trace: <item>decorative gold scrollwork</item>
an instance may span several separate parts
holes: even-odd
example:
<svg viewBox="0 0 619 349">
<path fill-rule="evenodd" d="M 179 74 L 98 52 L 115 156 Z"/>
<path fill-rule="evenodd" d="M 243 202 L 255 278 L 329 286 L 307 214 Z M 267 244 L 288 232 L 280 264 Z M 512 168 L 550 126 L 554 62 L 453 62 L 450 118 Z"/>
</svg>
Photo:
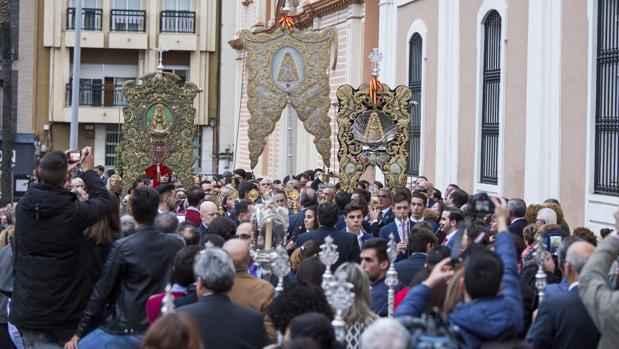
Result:
<svg viewBox="0 0 619 349">
<path fill-rule="evenodd" d="M 155 163 L 160 162 L 169 167 L 184 186 L 191 187 L 194 181 L 192 166 L 196 158 L 193 154 L 191 145 L 196 129 L 194 122 L 195 112 L 193 101 L 199 90 L 195 84 L 191 83 L 182 84 L 180 78 L 174 74 L 164 73 L 151 73 L 141 77 L 137 80 L 127 81 L 123 86 L 122 91 L 127 100 L 128 104 L 123 110 L 124 119 L 121 160 L 122 170 L 127 184 L 143 174 L 145 169 Z"/>
<path fill-rule="evenodd" d="M 406 173 L 408 157 L 408 132 L 410 121 L 409 107 L 412 94 L 409 88 L 405 86 L 399 86 L 392 90 L 386 85 L 382 84 L 385 91 L 378 95 L 376 105 L 370 99 L 367 83 L 356 89 L 349 85 L 343 85 L 338 88 L 337 94 L 339 105 L 337 116 L 339 149 L 338 153 L 339 167 L 339 176 L 341 189 L 351 193 L 356 187 L 360 177 L 368 166 L 378 166 L 384 174 L 387 185 L 393 191 L 397 187 L 406 186 Z"/>
</svg>

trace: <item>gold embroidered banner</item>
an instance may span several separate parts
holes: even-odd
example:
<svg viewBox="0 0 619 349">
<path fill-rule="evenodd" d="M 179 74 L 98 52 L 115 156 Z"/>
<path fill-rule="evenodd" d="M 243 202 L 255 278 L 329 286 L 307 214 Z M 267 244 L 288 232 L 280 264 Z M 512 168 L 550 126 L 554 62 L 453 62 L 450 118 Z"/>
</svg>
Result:
<svg viewBox="0 0 619 349">
<path fill-rule="evenodd" d="M 196 129 L 194 121 L 195 113 L 193 101 L 198 92 L 197 86 L 190 82 L 183 84 L 178 76 L 168 73 L 151 73 L 141 77 L 137 80 L 127 81 L 123 86 L 122 92 L 127 99 L 128 105 L 123 108 L 124 123 L 123 128 L 123 141 L 119 144 L 121 159 L 121 168 L 128 185 L 150 167 L 157 164 L 166 166 L 172 170 L 173 175 L 179 179 L 185 187 L 191 187 L 193 183 L 193 171 L 192 166 L 196 158 L 192 151 L 192 142 Z"/>
<path fill-rule="evenodd" d="M 337 117 L 339 149 L 338 153 L 339 167 L 339 180 L 342 190 L 352 192 L 356 189 L 359 179 L 368 166 L 374 166 L 380 168 L 384 175 L 388 188 L 393 192 L 396 187 L 405 187 L 407 176 L 408 147 L 409 135 L 411 90 L 407 87 L 401 85 L 392 90 L 384 83 L 375 91 L 382 91 L 373 96 L 368 84 L 363 84 L 357 90 L 349 85 L 343 85 L 338 88 L 337 93 L 339 104 Z"/>
<path fill-rule="evenodd" d="M 255 33 L 245 30 L 240 33 L 240 39 L 246 52 L 246 63 L 248 74 L 248 85 L 247 89 L 248 99 L 247 105 L 250 115 L 248 136 L 251 167 L 255 167 L 266 143 L 266 139 L 273 131 L 288 101 L 302 122 L 307 132 L 314 136 L 314 143 L 325 164 L 330 164 L 331 130 L 328 114 L 330 103 L 330 88 L 327 70 L 329 66 L 331 45 L 336 35 L 335 29 L 331 28 L 318 32 L 301 32 L 297 29 L 280 28 L 271 33 Z"/>
</svg>

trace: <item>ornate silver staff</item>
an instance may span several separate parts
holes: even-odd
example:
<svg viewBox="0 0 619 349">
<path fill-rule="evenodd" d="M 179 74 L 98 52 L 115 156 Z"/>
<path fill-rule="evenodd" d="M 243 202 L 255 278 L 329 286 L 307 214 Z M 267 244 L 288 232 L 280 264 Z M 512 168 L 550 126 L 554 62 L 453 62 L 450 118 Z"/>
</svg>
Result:
<svg viewBox="0 0 619 349">
<path fill-rule="evenodd" d="M 170 283 L 169 282 L 166 286 L 165 291 L 165 295 L 162 301 L 161 314 L 164 315 L 168 314 L 173 313 L 175 312 L 174 297 Z"/>
<path fill-rule="evenodd" d="M 388 288 L 388 316 L 393 318 L 394 309 L 394 305 L 395 289 L 399 283 L 398 278 L 398 274 L 395 268 L 394 263 L 397 256 L 397 245 L 394 239 L 393 233 L 390 233 L 387 251 L 387 253 L 390 263 L 390 266 L 386 275 L 385 282 Z"/>
<path fill-rule="evenodd" d="M 346 281 L 346 272 L 339 272 L 336 276 L 336 281 L 330 281 L 329 291 L 326 291 L 326 296 L 329 303 L 335 311 L 335 317 L 332 322 L 335 332 L 337 340 L 345 344 L 346 334 L 346 324 L 343 318 L 343 312 L 352 306 L 355 296 L 352 291 L 353 285 Z"/>
<path fill-rule="evenodd" d="M 277 207 L 270 201 L 266 201 L 255 206 L 254 212 L 252 218 L 252 222 L 254 226 L 253 241 L 252 247 L 250 253 L 256 263 L 260 268 L 262 272 L 262 278 L 268 280 L 272 272 L 273 261 L 273 257 L 272 253 L 278 245 L 285 244 L 285 237 L 288 226 L 288 214 L 287 210 L 281 207 Z"/>
<path fill-rule="evenodd" d="M 545 294 L 545 288 L 547 284 L 547 280 L 546 274 L 544 270 L 544 264 L 546 259 L 548 255 L 545 244 L 543 241 L 543 236 L 538 236 L 538 241 L 535 253 L 535 260 L 538 265 L 538 269 L 535 275 L 535 285 L 538 291 L 539 305 L 541 303 Z"/>
<path fill-rule="evenodd" d="M 339 257 L 339 252 L 337 252 L 337 245 L 333 244 L 333 238 L 329 235 L 325 237 L 325 243 L 320 246 L 321 250 L 319 254 L 320 261 L 326 266 L 325 272 L 323 274 L 323 278 L 321 286 L 326 293 L 329 289 L 333 280 L 333 275 L 331 271 L 331 266 L 336 263 Z"/>
<path fill-rule="evenodd" d="M 290 264 L 288 254 L 286 248 L 280 244 L 276 248 L 271 254 L 271 269 L 273 273 L 278 279 L 278 283 L 275 289 L 277 296 L 283 291 L 283 282 L 284 278 L 290 271 Z"/>
</svg>

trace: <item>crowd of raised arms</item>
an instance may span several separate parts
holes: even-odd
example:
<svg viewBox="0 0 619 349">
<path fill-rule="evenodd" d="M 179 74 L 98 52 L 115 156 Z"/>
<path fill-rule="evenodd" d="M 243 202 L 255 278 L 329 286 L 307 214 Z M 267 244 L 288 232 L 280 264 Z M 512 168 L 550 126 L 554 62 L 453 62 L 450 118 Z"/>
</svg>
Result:
<svg viewBox="0 0 619 349">
<path fill-rule="evenodd" d="M 322 170 L 315 169 L 281 179 L 257 178 L 241 168 L 221 175 L 196 177 L 194 186 L 184 186 L 170 174 L 132 179 L 94 165 L 91 148 L 84 148 L 80 162 L 70 162 L 66 152 L 47 153 L 36 169 L 37 178 L 19 202 L 2 207 L 0 243 L 0 348 L 142 348 L 153 349 L 320 348 L 615 348 L 619 347 L 619 211 L 615 214 L 616 228 L 596 231 L 568 224 L 559 201 L 552 198 L 535 204 L 520 199 L 469 194 L 455 183 L 439 189 L 434 187 L 431 179 L 419 175 L 408 187 L 388 188 L 382 182 L 360 180 L 353 192 L 343 191 L 335 177 L 326 180 Z M 254 211 L 266 202 L 288 211 L 288 227 L 282 244 L 288 252 L 290 271 L 284 279 L 283 290 L 276 292 L 277 278 L 265 272 L 254 256 L 257 236 Z M 322 286 L 326 267 L 319 255 L 328 235 L 337 247 L 338 257 L 330 270 L 347 281 L 355 300 L 340 314 L 345 324 L 345 337 L 331 325 L 336 313 Z M 397 287 L 385 282 L 392 263 L 397 271 Z"/>
</svg>

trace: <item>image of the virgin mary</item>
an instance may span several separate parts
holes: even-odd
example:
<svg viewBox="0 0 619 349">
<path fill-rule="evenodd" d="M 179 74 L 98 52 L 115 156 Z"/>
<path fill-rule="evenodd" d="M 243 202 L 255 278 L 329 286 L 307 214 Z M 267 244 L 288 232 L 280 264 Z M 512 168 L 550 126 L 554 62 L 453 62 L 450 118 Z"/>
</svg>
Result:
<svg viewBox="0 0 619 349">
<path fill-rule="evenodd" d="M 163 104 L 158 103 L 155 107 L 155 111 L 154 111 L 150 125 L 151 133 L 155 135 L 163 136 L 169 134 L 169 124 L 167 120 Z"/>
</svg>

